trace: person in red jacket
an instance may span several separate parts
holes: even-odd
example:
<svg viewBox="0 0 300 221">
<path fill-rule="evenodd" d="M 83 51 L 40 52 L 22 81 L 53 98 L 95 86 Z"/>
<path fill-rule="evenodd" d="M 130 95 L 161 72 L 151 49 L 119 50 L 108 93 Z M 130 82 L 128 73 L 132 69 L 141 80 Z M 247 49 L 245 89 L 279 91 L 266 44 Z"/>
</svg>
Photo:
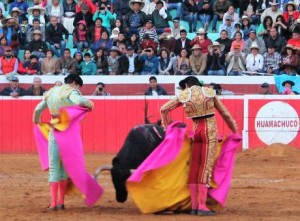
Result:
<svg viewBox="0 0 300 221">
<path fill-rule="evenodd" d="M 156 42 L 153 39 L 152 40 L 148 34 L 144 34 L 143 41 L 140 43 L 141 47 L 142 50 L 147 49 L 149 47 L 154 48 L 152 49 L 157 49 L 157 45 L 158 46 Z"/>
<path fill-rule="evenodd" d="M 13 56 L 12 49 L 10 46 L 6 46 L 5 49 L 4 56 L 0 57 L 0 75 L 12 75 L 17 73 L 18 67 L 18 59 Z"/>
</svg>

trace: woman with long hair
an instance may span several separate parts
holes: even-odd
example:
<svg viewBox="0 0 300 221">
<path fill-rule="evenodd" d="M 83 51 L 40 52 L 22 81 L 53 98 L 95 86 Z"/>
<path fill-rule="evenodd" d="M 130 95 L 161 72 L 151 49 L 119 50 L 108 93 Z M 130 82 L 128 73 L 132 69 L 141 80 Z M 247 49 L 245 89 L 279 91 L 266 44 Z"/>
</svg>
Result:
<svg viewBox="0 0 300 221">
<path fill-rule="evenodd" d="M 159 65 L 158 68 L 159 75 L 174 75 L 173 64 L 173 62 L 170 56 L 170 51 L 168 49 L 164 48 L 163 47 L 160 51 Z"/>
<path fill-rule="evenodd" d="M 138 35 L 134 33 L 132 33 L 129 37 L 126 44 L 131 46 L 133 49 L 135 53 L 137 53 L 141 51 L 141 48 L 139 40 Z"/>
<path fill-rule="evenodd" d="M 273 27 L 276 27 L 277 31 L 280 36 L 285 38 L 287 40 L 291 38 L 292 34 L 293 33 L 289 31 L 288 25 L 285 21 L 283 16 L 281 15 L 280 15 L 276 17 L 276 20 L 274 24 L 273 23 Z"/>
<path fill-rule="evenodd" d="M 190 75 L 191 71 L 191 68 L 188 56 L 188 53 L 186 49 L 184 48 L 182 48 L 179 55 L 177 57 L 175 64 L 175 75 Z"/>
<path fill-rule="evenodd" d="M 97 68 L 97 74 L 100 75 L 108 75 L 109 71 L 108 70 L 108 64 L 107 59 L 104 52 L 104 49 L 101 48 L 95 53 L 93 58 L 96 64 Z"/>
<path fill-rule="evenodd" d="M 234 40 L 231 45 L 230 51 L 234 51 L 235 45 L 240 45 L 240 50 L 243 51 L 245 44 L 245 42 L 242 37 L 242 33 L 238 31 L 239 32 L 236 32 L 234 36 Z"/>
<path fill-rule="evenodd" d="M 269 35 L 270 30 L 273 26 L 273 21 L 271 17 L 272 16 L 266 16 L 263 21 L 259 26 L 257 32 L 259 37 L 262 37 L 264 39 L 268 37 Z"/>
</svg>

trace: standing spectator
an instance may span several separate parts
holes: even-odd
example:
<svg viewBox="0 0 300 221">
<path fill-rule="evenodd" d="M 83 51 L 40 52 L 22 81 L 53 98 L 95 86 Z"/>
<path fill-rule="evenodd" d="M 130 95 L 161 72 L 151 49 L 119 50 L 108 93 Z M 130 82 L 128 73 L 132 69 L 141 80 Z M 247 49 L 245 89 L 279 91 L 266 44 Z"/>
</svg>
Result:
<svg viewBox="0 0 300 221">
<path fill-rule="evenodd" d="M 114 46 L 109 50 L 110 55 L 107 58 L 108 65 L 109 75 L 117 75 L 119 67 L 120 63 L 119 65 L 119 60 L 121 53 L 118 47 Z"/>
<path fill-rule="evenodd" d="M 190 75 L 191 73 L 191 67 L 190 62 L 188 57 L 188 53 L 185 48 L 181 49 L 180 53 L 177 57 L 175 64 L 174 62 L 175 75 Z"/>
<path fill-rule="evenodd" d="M 78 51 L 82 51 L 88 49 L 89 43 L 88 45 L 87 38 L 88 30 L 87 32 L 86 22 L 83 20 L 82 20 L 78 22 L 76 27 L 73 32 L 73 43 L 75 47 L 76 47 Z"/>
<path fill-rule="evenodd" d="M 203 28 L 204 28 L 205 31 L 207 31 L 209 26 L 212 19 L 213 13 L 213 7 L 214 1 L 206 0 L 201 0 L 198 2 L 198 6 L 199 18 Z"/>
<path fill-rule="evenodd" d="M 227 12 L 224 14 L 223 19 L 223 24 L 226 24 L 226 19 L 229 18 L 230 18 L 232 26 L 233 26 L 237 23 L 238 23 L 240 19 L 238 14 L 235 11 L 235 9 L 233 5 L 230 5 Z"/>
<path fill-rule="evenodd" d="M 217 21 L 219 20 L 223 20 L 224 15 L 228 10 L 228 9 L 231 4 L 232 3 L 228 0 L 216 0 L 213 5 L 213 19 L 212 28 L 213 32 L 216 32 L 217 25 Z"/>
<path fill-rule="evenodd" d="M 265 82 L 266 83 L 264 83 L 260 86 L 260 90 L 259 94 L 264 95 L 269 95 L 273 94 L 270 92 L 270 88 L 269 84 Z"/>
<path fill-rule="evenodd" d="M 93 92 L 92 96 L 108 96 L 112 95 L 110 93 L 106 91 L 105 86 L 105 84 L 101 82 L 98 82 L 94 92 Z"/>
<path fill-rule="evenodd" d="M 81 75 L 96 75 L 97 73 L 97 68 L 95 62 L 91 60 L 91 56 L 90 53 L 85 53 L 84 56 L 84 60 L 85 61 L 81 62 L 80 66 L 81 70 Z"/>
<path fill-rule="evenodd" d="M 198 45 L 194 45 L 191 49 L 192 53 L 190 57 L 190 63 L 193 75 L 204 75 L 205 73 L 207 62 L 207 54 L 202 54 L 201 49 L 202 48 Z"/>
<path fill-rule="evenodd" d="M 26 33 L 26 38 L 28 43 L 32 41 L 34 38 L 33 34 L 35 30 L 36 30 L 40 31 L 41 35 L 41 40 L 44 41 L 46 40 L 45 33 L 45 27 L 40 25 L 40 21 L 37 19 L 33 19 L 33 26 L 28 29 Z"/>
<path fill-rule="evenodd" d="M 260 54 L 264 54 L 266 51 L 265 43 L 263 39 L 259 37 L 256 36 L 256 32 L 255 31 L 251 31 L 249 34 L 249 39 L 245 42 L 245 46 L 244 51 L 246 54 L 249 54 L 252 46 L 254 42 L 257 46 L 258 46 Z"/>
<path fill-rule="evenodd" d="M 63 4 L 64 14 L 63 19 L 63 23 L 64 27 L 68 30 L 69 34 L 72 34 L 74 29 L 74 27 L 73 23 L 75 18 L 76 10 L 76 2 L 75 4 L 74 0 L 64 0 Z"/>
<path fill-rule="evenodd" d="M 233 49 L 228 53 L 226 58 L 227 68 L 227 75 L 235 76 L 240 75 L 242 75 L 243 71 L 246 71 L 246 57 L 245 53 L 242 52 L 241 46 L 239 43 L 235 43 L 237 44 L 234 44 Z"/>
<path fill-rule="evenodd" d="M 247 16 L 243 16 L 242 19 L 242 25 L 241 29 L 243 32 L 243 37 L 245 41 L 248 40 L 249 36 L 249 33 L 252 31 L 256 31 L 256 27 L 252 24 L 251 23 L 251 19 Z"/>
<path fill-rule="evenodd" d="M 235 45 L 239 45 L 240 50 L 243 51 L 245 46 L 245 42 L 242 38 L 242 33 L 240 32 L 236 32 L 235 37 L 234 35 L 234 40 L 231 45 L 230 51 L 234 51 L 234 49 Z"/>
<path fill-rule="evenodd" d="M 97 41 L 91 45 L 91 49 L 94 54 L 99 48 L 102 48 L 106 50 L 106 51 L 111 50 L 109 49 L 113 46 L 113 42 L 112 39 L 108 38 L 108 32 L 106 31 L 102 31 L 101 34 L 101 38 Z"/>
<path fill-rule="evenodd" d="M 161 75 L 174 75 L 173 65 L 173 61 L 170 56 L 170 51 L 166 48 L 161 48 L 160 53 L 159 63 L 158 70 L 158 74 Z"/>
<path fill-rule="evenodd" d="M 52 50 L 48 50 L 46 53 L 46 58 L 43 59 L 41 63 L 41 73 L 44 75 L 54 75 L 56 70 L 55 71 L 56 60 L 57 59 L 53 58 L 53 54 Z"/>
<path fill-rule="evenodd" d="M 222 31 L 225 30 L 227 31 L 227 35 L 230 36 L 235 32 L 234 26 L 233 25 L 231 16 L 226 16 L 228 17 L 224 17 L 225 23 L 221 24 L 219 27 L 219 33 L 221 34 Z"/>
<path fill-rule="evenodd" d="M 277 52 L 275 50 L 275 46 L 273 42 L 269 42 L 267 45 L 267 52 L 263 55 L 264 61 L 263 71 L 268 74 L 279 74 L 279 68 L 281 64 L 281 55 Z"/>
<path fill-rule="evenodd" d="M 39 77 L 35 77 L 33 80 L 33 85 L 29 88 L 27 89 L 26 94 L 26 95 L 31 96 L 42 96 L 46 90 L 42 87 L 42 79 Z"/>
<path fill-rule="evenodd" d="M 97 69 L 97 74 L 100 75 L 108 75 L 109 71 L 108 73 L 108 64 L 107 59 L 105 55 L 104 50 L 100 48 L 95 54 L 93 60 L 95 61 Z"/>
<path fill-rule="evenodd" d="M 160 86 L 157 82 L 157 78 L 155 76 L 151 76 L 149 79 L 149 81 L 150 87 L 146 90 L 145 95 L 148 96 L 155 96 L 164 95 L 168 95 L 168 94 L 165 89 Z"/>
<path fill-rule="evenodd" d="M 148 36 L 156 42 L 158 42 L 158 38 L 156 30 L 154 26 L 153 25 L 151 20 L 147 20 L 144 27 L 141 28 L 139 32 L 139 40 L 142 41 L 143 41 L 144 35 L 147 34 L 148 34 Z"/>
<path fill-rule="evenodd" d="M 45 18 L 44 20 L 45 9 L 42 7 L 38 6 L 34 6 L 29 8 L 28 9 L 27 11 L 29 15 L 28 18 L 28 23 L 31 27 L 33 25 L 33 21 L 34 19 L 38 19 L 40 21 L 40 25 L 45 26 Z"/>
<path fill-rule="evenodd" d="M 60 5 L 60 0 L 52 0 L 51 3 L 46 6 L 46 15 L 51 18 L 52 17 L 56 17 L 58 22 L 61 23 L 62 23 L 62 20 L 64 13 L 63 5 L 61 3 Z"/>
<path fill-rule="evenodd" d="M 93 21 L 97 20 L 95 19 L 99 17 L 102 19 L 102 24 L 106 29 L 107 27 L 107 30 L 111 31 L 111 22 L 114 18 L 115 20 L 115 16 L 109 11 L 105 5 L 106 4 L 101 4 L 99 8 L 93 16 Z"/>
<path fill-rule="evenodd" d="M 166 48 L 173 54 L 175 50 L 176 45 L 176 41 L 174 37 L 173 37 L 171 33 L 171 29 L 169 28 L 165 28 L 163 33 L 161 34 L 159 38 L 159 42 L 160 48 Z"/>
<path fill-rule="evenodd" d="M 56 64 L 56 68 L 55 66 L 56 73 L 63 74 L 63 75 L 67 75 L 72 73 L 76 73 L 76 59 L 75 59 L 71 57 L 71 53 L 70 49 L 66 48 L 64 51 L 64 55 L 61 58 L 57 59 Z"/>
<path fill-rule="evenodd" d="M 24 0 L 16 0 L 10 4 L 9 13 L 10 15 L 11 13 L 13 8 L 17 7 L 20 11 L 21 16 L 22 15 L 26 15 L 28 7 L 27 1 L 26 3 Z"/>
<path fill-rule="evenodd" d="M 208 37 L 207 39 L 207 34 L 205 30 L 202 28 L 200 28 L 197 32 L 197 34 L 195 38 L 191 41 L 190 45 L 193 46 L 194 44 L 198 44 L 202 49 L 202 53 L 208 53 L 208 46 L 212 44 L 211 40 Z"/>
<path fill-rule="evenodd" d="M 13 76 L 13 75 L 17 74 L 18 66 L 18 60 L 17 58 L 13 56 L 12 49 L 10 46 L 6 46 L 5 49 L 4 55 L 1 57 L 0 58 L 0 75 L 6 75 L 9 77 Z"/>
<path fill-rule="evenodd" d="M 76 27 L 76 25 L 79 21 L 84 20 L 86 22 L 86 26 L 89 27 L 94 26 L 93 15 L 89 10 L 89 6 L 87 4 L 83 4 L 81 7 L 81 11 L 75 14 L 75 18 L 73 24 L 74 27 Z M 102 24 L 102 19 L 101 22 Z"/>
<path fill-rule="evenodd" d="M 158 65 L 159 61 L 157 57 L 155 56 L 154 52 L 154 48 L 150 47 L 148 47 L 142 51 L 139 59 L 144 62 L 144 63 L 143 67 L 141 71 L 141 75 L 157 75 L 158 71 Z"/>
<path fill-rule="evenodd" d="M 260 73 L 263 69 L 264 61 L 263 57 L 260 53 L 259 55 L 260 47 L 255 43 L 253 43 L 250 49 L 250 53 L 247 55 L 246 60 L 246 65 L 247 71 L 252 72 Z"/>
<path fill-rule="evenodd" d="M 299 69 L 300 64 L 300 60 L 299 56 L 295 53 L 296 51 L 293 46 L 294 45 L 288 44 L 287 44 L 285 48 L 285 52 L 283 56 L 282 57 L 282 63 L 281 67 L 282 71 L 281 70 L 280 74 L 295 75 L 297 74 L 297 69 Z M 299 71 L 298 74 L 300 73 Z"/>
<path fill-rule="evenodd" d="M 38 59 L 40 59 L 45 58 L 46 54 L 47 49 L 48 51 L 48 47 L 46 43 L 46 42 L 41 39 L 42 34 L 40 30 L 34 30 L 33 33 L 33 40 L 28 43 L 27 49 L 34 55 L 38 57 Z"/>
<path fill-rule="evenodd" d="M 187 38 L 187 33 L 185 29 L 182 29 L 180 32 L 180 37 L 177 41 L 176 39 L 175 51 L 174 51 L 176 56 L 179 55 L 180 52 L 182 48 L 185 48 L 189 53 L 191 46 L 191 40 Z"/>
<path fill-rule="evenodd" d="M 279 54 L 283 54 L 286 44 L 286 40 L 282 37 L 278 35 L 277 29 L 274 27 L 270 29 L 270 33 L 269 37 L 265 39 L 265 44 L 267 45 L 269 44 L 274 45 L 275 49 L 275 51 L 279 53 Z"/>
<path fill-rule="evenodd" d="M 264 39 L 268 38 L 270 34 L 270 31 L 273 26 L 273 22 L 271 17 L 270 16 L 266 16 L 263 21 L 259 26 L 257 30 L 257 32 L 258 36 L 263 38 Z"/>
<path fill-rule="evenodd" d="M 96 49 L 95 46 L 95 42 L 99 41 L 100 40 L 102 36 L 102 32 L 106 32 L 108 38 L 108 32 L 106 28 L 102 26 L 102 20 L 101 18 L 97 18 L 95 21 L 95 25 L 90 27 L 88 25 L 88 37 L 87 35 L 88 42 L 91 47 L 91 49 L 94 53 Z"/>
<path fill-rule="evenodd" d="M 225 55 L 223 52 L 225 46 L 221 44 L 218 42 L 214 42 L 213 44 L 208 46 L 208 50 L 209 52 L 207 56 L 207 74 L 210 75 L 225 75 Z"/>
<path fill-rule="evenodd" d="M 184 0 L 182 7 L 182 13 L 183 17 L 187 22 L 188 20 L 189 28 L 189 33 L 196 32 L 197 28 L 198 14 L 198 8 L 196 2 L 193 0 Z"/>
<path fill-rule="evenodd" d="M 124 25 L 127 33 L 131 34 L 133 33 L 138 34 L 139 31 L 141 27 L 143 27 L 145 23 L 147 20 L 147 16 L 142 10 L 145 4 L 143 0 L 130 0 L 129 2 L 129 6 L 131 10 L 129 12 L 125 17 L 124 21 Z"/>
<path fill-rule="evenodd" d="M 24 89 L 19 86 L 19 81 L 18 77 L 14 76 L 13 76 L 11 80 L 11 86 L 9 87 L 4 88 L 1 94 L 4 96 L 10 96 L 14 98 L 18 98 L 20 96 L 24 96 L 26 92 Z"/>
<path fill-rule="evenodd" d="M 164 28 L 169 27 L 169 25 L 168 21 L 172 20 L 171 19 L 171 17 L 169 13 L 163 6 L 164 6 L 162 1 L 160 0 L 156 2 L 156 9 L 153 11 L 152 16 L 153 25 L 155 26 L 157 34 L 162 34 L 164 30 Z"/>
<path fill-rule="evenodd" d="M 61 23 L 58 23 L 58 21 L 57 17 L 52 17 L 54 16 L 50 17 L 50 24 L 46 29 L 46 40 L 50 45 L 51 50 L 52 50 L 57 57 L 59 57 L 63 55 L 65 47 L 66 47 L 66 42 L 68 41 L 69 33 Z M 65 36 L 65 41 L 63 38 L 63 33 Z"/>
<path fill-rule="evenodd" d="M 278 7 L 279 3 L 275 0 L 274 0 L 271 2 L 268 3 L 272 6 L 271 7 L 264 10 L 264 11 L 261 15 L 261 22 L 263 22 L 264 18 L 267 16 L 271 16 L 273 23 L 275 23 L 276 19 L 276 17 L 283 14 L 282 10 Z"/>
</svg>

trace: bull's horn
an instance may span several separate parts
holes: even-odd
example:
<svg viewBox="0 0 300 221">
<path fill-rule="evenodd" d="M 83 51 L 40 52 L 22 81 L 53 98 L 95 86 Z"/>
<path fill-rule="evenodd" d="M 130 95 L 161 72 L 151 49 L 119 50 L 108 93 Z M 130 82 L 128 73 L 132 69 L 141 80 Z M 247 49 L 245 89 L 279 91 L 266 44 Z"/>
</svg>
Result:
<svg viewBox="0 0 300 221">
<path fill-rule="evenodd" d="M 111 165 L 104 164 L 104 165 L 99 166 L 96 170 L 94 174 L 94 178 L 97 179 L 101 172 L 106 170 L 111 171 L 111 170 L 113 166 Z"/>
</svg>

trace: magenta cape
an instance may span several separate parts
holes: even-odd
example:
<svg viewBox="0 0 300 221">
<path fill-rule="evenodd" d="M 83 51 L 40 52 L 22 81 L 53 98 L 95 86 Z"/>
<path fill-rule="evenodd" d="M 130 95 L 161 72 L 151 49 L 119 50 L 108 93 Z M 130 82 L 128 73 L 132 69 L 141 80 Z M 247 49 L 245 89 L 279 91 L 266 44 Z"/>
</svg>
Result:
<svg viewBox="0 0 300 221">
<path fill-rule="evenodd" d="M 88 109 L 82 107 L 76 106 L 70 106 L 62 109 L 68 116 L 69 124 L 65 131 L 54 130 L 54 136 L 58 146 L 60 154 L 61 159 L 68 175 L 74 184 L 78 189 L 85 197 L 85 202 L 88 207 L 94 205 L 101 196 L 103 192 L 103 189 L 89 173 L 85 170 L 84 156 L 81 137 L 80 130 L 80 123 Z M 46 139 L 39 127 L 35 125 L 34 130 L 38 148 L 39 155 L 43 171 L 48 168 L 48 144 Z"/>
</svg>

